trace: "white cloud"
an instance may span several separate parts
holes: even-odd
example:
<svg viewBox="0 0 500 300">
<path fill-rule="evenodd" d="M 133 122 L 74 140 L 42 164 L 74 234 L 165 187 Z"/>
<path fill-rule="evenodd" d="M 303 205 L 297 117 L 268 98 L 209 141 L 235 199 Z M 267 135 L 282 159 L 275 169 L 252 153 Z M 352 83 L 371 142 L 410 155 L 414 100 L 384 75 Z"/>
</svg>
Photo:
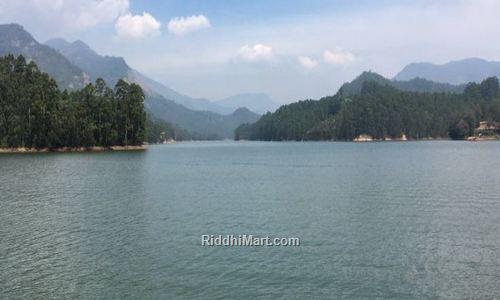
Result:
<svg viewBox="0 0 500 300">
<path fill-rule="evenodd" d="M 245 60 L 250 62 L 268 60 L 272 60 L 274 57 L 273 49 L 271 46 L 267 46 L 262 44 L 256 44 L 253 46 L 245 45 L 239 49 L 239 56 Z"/>
<path fill-rule="evenodd" d="M 0 21 L 4 22 L 7 21 L 20 23 L 23 25 L 35 23 L 39 27 L 54 31 L 59 31 L 69 29 L 76 29 L 80 30 L 89 28 L 99 24 L 114 22 L 117 17 L 129 11 L 129 0 L 73 0 L 69 1 L 61 0 L 2 0 L 0 3 Z"/>
<path fill-rule="evenodd" d="M 323 58 L 326 63 L 337 65 L 342 65 L 350 63 L 355 61 L 356 60 L 355 56 L 351 53 L 343 50 L 339 48 L 336 48 L 336 49 L 332 51 L 329 50 L 325 50 L 323 54 Z"/>
<path fill-rule="evenodd" d="M 299 63 L 304 67 L 310 69 L 314 68 L 318 65 L 318 61 L 307 56 L 299 56 L 298 59 Z"/>
<path fill-rule="evenodd" d="M 82 28 L 86 28 L 94 26 L 100 23 L 109 23 L 113 21 L 120 15 L 126 13 L 129 9 L 129 0 L 110 0 L 94 1 L 96 0 L 86 2 L 87 7 L 81 10 L 76 21 L 77 27 Z"/>
<path fill-rule="evenodd" d="M 160 24 L 151 14 L 144 12 L 142 15 L 133 15 L 129 13 L 121 16 L 118 18 L 115 24 L 115 28 L 118 36 L 122 38 L 128 38 L 139 39 L 152 36 L 159 35 L 160 33 Z"/>
<path fill-rule="evenodd" d="M 210 21 L 206 16 L 202 15 L 195 16 L 194 15 L 189 17 L 177 17 L 170 20 L 168 24 L 168 29 L 170 33 L 181 36 L 198 30 L 211 27 Z"/>
</svg>

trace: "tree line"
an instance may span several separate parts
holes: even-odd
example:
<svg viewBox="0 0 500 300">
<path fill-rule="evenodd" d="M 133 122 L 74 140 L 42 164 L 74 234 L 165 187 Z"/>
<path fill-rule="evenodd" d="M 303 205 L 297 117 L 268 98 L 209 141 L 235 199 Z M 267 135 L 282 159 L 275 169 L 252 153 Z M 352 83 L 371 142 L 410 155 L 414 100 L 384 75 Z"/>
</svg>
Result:
<svg viewBox="0 0 500 300">
<path fill-rule="evenodd" d="M 139 85 L 119 80 L 113 89 L 109 88 L 102 79 L 97 79 L 95 84 L 88 84 L 81 90 L 72 92 L 60 91 L 55 81 L 46 74 L 41 72 L 33 61 L 27 62 L 23 56 L 8 55 L 0 59 L 0 147 L 7 147 L 48 148 L 69 147 L 84 147 L 97 146 L 108 147 L 116 145 L 142 145 L 146 136 L 146 116 L 144 108 L 145 95 Z"/>
<path fill-rule="evenodd" d="M 341 88 L 336 95 L 323 98 L 317 101 L 307 100 L 283 106 L 273 113 L 268 113 L 255 123 L 242 125 L 235 130 L 235 139 L 264 140 L 268 141 L 295 140 L 351 140 L 364 133 L 376 139 L 399 138 L 404 134 L 409 139 L 442 138 L 463 139 L 473 134 L 480 121 L 500 121 L 500 101 L 499 82 L 495 76 L 480 83 L 468 83 L 463 93 L 426 93 L 402 91 L 390 86 L 372 82 L 364 82 L 359 94 L 344 93 Z"/>
</svg>

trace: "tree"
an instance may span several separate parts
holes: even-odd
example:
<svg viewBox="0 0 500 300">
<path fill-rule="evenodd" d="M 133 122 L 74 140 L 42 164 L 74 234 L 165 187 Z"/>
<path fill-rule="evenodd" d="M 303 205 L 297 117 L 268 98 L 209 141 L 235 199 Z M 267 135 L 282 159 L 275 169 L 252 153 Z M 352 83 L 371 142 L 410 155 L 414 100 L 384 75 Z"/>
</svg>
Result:
<svg viewBox="0 0 500 300">
<path fill-rule="evenodd" d="M 41 72 L 33 62 L 27 63 L 23 56 L 15 57 L 11 55 L 0 58 L 0 147 L 27 147 L 32 148 L 77 147 L 101 146 L 108 147 L 114 145 L 141 145 L 145 138 L 146 116 L 144 110 L 144 95 L 140 86 L 120 80 L 117 84 L 114 91 L 107 87 L 103 79 L 97 79 L 95 85 L 89 84 L 81 90 L 69 93 L 58 89 L 56 82 L 46 74 Z"/>
<path fill-rule="evenodd" d="M 463 94 L 451 93 L 427 93 L 402 91 L 390 86 L 371 81 L 365 81 L 361 86 L 359 94 L 348 93 L 342 88 L 335 96 L 323 98 L 317 101 L 307 100 L 282 106 L 275 112 L 264 115 L 254 124 L 240 126 L 235 132 L 235 139 L 246 138 L 256 140 L 301 140 L 305 139 L 320 140 L 326 139 L 351 140 L 364 133 L 377 139 L 400 138 L 403 134 L 412 139 L 433 138 L 447 138 L 462 139 L 473 134 L 480 120 L 500 120 L 500 100 L 498 78 L 489 78 L 480 83 L 468 83 Z"/>
</svg>

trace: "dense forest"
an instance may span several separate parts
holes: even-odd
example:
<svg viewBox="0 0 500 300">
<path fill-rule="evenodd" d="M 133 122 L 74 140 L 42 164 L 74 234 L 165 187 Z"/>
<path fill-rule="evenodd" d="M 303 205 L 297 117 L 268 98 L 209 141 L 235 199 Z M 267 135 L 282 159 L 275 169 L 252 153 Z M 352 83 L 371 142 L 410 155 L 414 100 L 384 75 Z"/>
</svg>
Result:
<svg viewBox="0 0 500 300">
<path fill-rule="evenodd" d="M 466 85 L 465 84 L 457 85 L 453 85 L 446 83 L 442 83 L 430 81 L 423 78 L 415 78 L 405 81 L 390 80 L 377 73 L 370 71 L 365 71 L 353 80 L 350 82 L 346 83 L 341 86 L 343 96 L 359 94 L 365 82 L 375 82 L 381 85 L 388 85 L 402 91 L 415 92 L 436 92 L 459 93 L 463 93 Z"/>
<path fill-rule="evenodd" d="M 408 139 L 441 138 L 463 139 L 473 134 L 480 121 L 500 121 L 500 100 L 499 83 L 496 77 L 485 79 L 482 83 L 470 83 L 466 85 L 463 93 L 449 93 L 412 92 L 399 90 L 394 87 L 371 81 L 363 82 L 360 93 L 345 93 L 342 88 L 335 96 L 326 97 L 316 101 L 308 100 L 282 106 L 274 113 L 268 113 L 255 123 L 241 125 L 235 131 L 235 139 L 263 140 L 267 141 L 296 140 L 352 140 L 361 135 L 368 135 L 376 139 L 401 138 L 404 134 Z"/>
<path fill-rule="evenodd" d="M 59 90 L 56 82 L 45 73 L 40 72 L 35 62 L 27 62 L 23 56 L 16 57 L 9 55 L 0 59 L 0 147 L 52 148 L 67 147 L 84 147 L 97 146 L 108 147 L 116 145 L 142 145 L 146 137 L 146 115 L 144 109 L 144 95 L 140 86 L 136 84 L 130 84 L 120 79 L 113 89 L 109 88 L 102 79 L 97 79 L 95 84 L 88 84 L 81 90 L 69 92 Z"/>
</svg>

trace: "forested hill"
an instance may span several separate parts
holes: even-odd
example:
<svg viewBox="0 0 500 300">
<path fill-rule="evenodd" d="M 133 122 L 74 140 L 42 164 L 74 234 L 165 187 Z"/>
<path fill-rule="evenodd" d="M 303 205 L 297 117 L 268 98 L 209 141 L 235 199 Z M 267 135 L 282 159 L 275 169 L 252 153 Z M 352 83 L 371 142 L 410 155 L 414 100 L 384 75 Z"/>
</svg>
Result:
<svg viewBox="0 0 500 300">
<path fill-rule="evenodd" d="M 500 96 L 498 79 L 495 77 L 484 80 L 481 84 L 469 83 L 462 94 L 450 93 L 425 93 L 402 91 L 390 86 L 371 81 L 363 82 L 359 93 L 345 93 L 342 89 L 334 96 L 324 98 L 317 101 L 307 100 L 283 106 L 274 113 L 265 114 L 256 123 L 241 125 L 235 132 L 235 139 L 266 140 L 352 140 L 361 135 L 368 135 L 375 139 L 401 138 L 404 134 L 408 139 L 437 138 L 448 138 L 461 139 L 471 136 L 480 121 L 500 121 Z"/>
<path fill-rule="evenodd" d="M 182 105 L 176 103 L 165 99 L 161 96 L 155 96 L 151 95 L 146 97 L 146 108 L 155 117 L 166 121 L 188 131 L 190 139 L 201 140 L 208 140 L 229 139 L 233 137 L 234 131 L 239 125 L 246 123 L 254 123 L 259 119 L 259 115 L 252 112 L 245 108 L 238 109 L 229 115 L 222 115 L 209 111 L 196 111 L 188 109 Z"/>
<path fill-rule="evenodd" d="M 123 58 L 99 55 L 81 40 L 70 43 L 61 39 L 54 39 L 45 43 L 56 50 L 74 64 L 89 74 L 91 79 L 103 78 L 109 84 L 113 85 L 121 79 L 138 84 L 143 88 L 146 98 L 146 108 L 155 119 L 162 123 L 168 124 L 169 132 L 168 138 L 173 138 L 174 128 L 176 133 L 174 139 L 215 139 L 232 138 L 234 129 L 242 123 L 255 122 L 260 116 L 249 111 L 245 114 L 235 112 L 236 108 L 232 109 L 225 109 L 207 100 L 193 99 L 180 94 L 161 84 L 150 79 L 128 66 Z M 220 114 L 213 111 L 225 112 Z"/>
<path fill-rule="evenodd" d="M 32 61 L 27 63 L 23 56 L 16 57 L 10 55 L 0 59 L 0 147 L 50 148 L 71 147 L 83 147 L 98 146 L 107 147 L 119 145 L 142 145 L 145 138 L 145 126 L 144 95 L 140 86 L 136 84 L 129 84 L 120 79 L 113 90 L 108 87 L 102 79 L 98 79 L 95 84 L 89 84 L 81 90 L 69 92 L 61 92 L 56 83 L 48 74 L 40 72 L 36 64 Z"/>
<path fill-rule="evenodd" d="M 151 96 L 157 97 L 161 96 L 166 99 L 171 100 L 192 110 L 201 111 L 206 111 L 206 110 L 225 115 L 235 111 L 230 109 L 220 106 L 213 102 L 206 99 L 195 99 L 177 92 L 167 86 L 155 81 L 130 67 L 122 57 L 117 57 L 100 55 L 89 46 L 82 41 L 69 42 L 60 38 L 47 41 L 45 44 L 58 52 L 66 58 L 73 64 L 81 69 L 86 73 L 94 80 L 100 77 L 113 86 L 119 79 L 125 79 L 129 82 L 139 84 L 143 89 L 147 98 Z"/>
<path fill-rule="evenodd" d="M 496 77 L 500 76 L 500 62 L 494 61 L 488 61 L 478 58 L 467 58 L 461 60 L 453 61 L 440 65 L 429 63 L 413 63 L 406 66 L 395 77 L 396 80 L 406 80 L 418 77 L 438 82 L 445 82 L 453 84 L 460 84 L 470 82 L 478 82 L 489 77 Z"/>
<path fill-rule="evenodd" d="M 387 85 L 403 91 L 420 92 L 439 92 L 462 93 L 465 88 L 465 84 L 457 85 L 451 85 L 453 84 L 435 82 L 425 79 L 417 77 L 406 81 L 394 80 L 390 80 L 375 72 L 367 71 L 369 72 L 364 72 L 352 81 L 342 85 L 341 90 L 344 95 L 350 95 L 359 94 L 364 83 L 367 82 L 375 82 L 383 85 Z"/>
<path fill-rule="evenodd" d="M 55 79 L 58 85 L 62 89 L 74 90 L 83 88 L 89 81 L 88 75 L 55 50 L 45 45 L 41 44 L 32 37 L 22 26 L 15 24 L 0 24 L 0 57 L 11 54 L 16 56 L 21 55 L 28 61 L 33 60 L 41 71 L 48 73 L 51 77 Z"/>
</svg>

